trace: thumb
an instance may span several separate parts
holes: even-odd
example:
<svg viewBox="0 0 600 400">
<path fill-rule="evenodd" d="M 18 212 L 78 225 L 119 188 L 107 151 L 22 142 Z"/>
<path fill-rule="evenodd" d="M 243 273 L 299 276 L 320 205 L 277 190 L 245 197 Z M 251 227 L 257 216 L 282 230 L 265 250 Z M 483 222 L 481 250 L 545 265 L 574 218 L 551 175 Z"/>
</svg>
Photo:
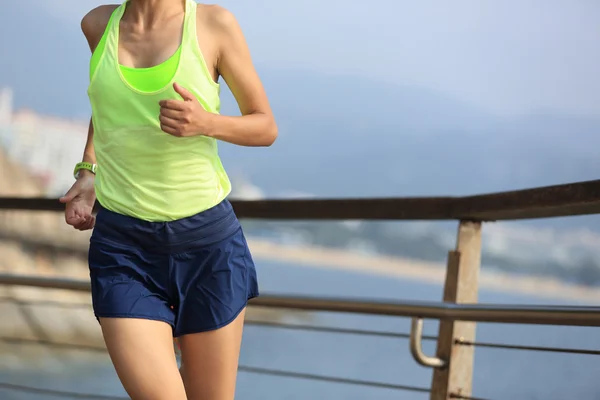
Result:
<svg viewBox="0 0 600 400">
<path fill-rule="evenodd" d="M 62 203 L 67 203 L 71 201 L 76 197 L 77 193 L 77 192 L 73 186 L 65 195 L 59 198 L 59 201 Z"/>
<path fill-rule="evenodd" d="M 176 83 L 174 83 L 173 87 L 176 92 L 184 99 L 182 100 L 189 101 L 196 100 L 195 96 L 190 92 L 186 89 Z"/>
</svg>

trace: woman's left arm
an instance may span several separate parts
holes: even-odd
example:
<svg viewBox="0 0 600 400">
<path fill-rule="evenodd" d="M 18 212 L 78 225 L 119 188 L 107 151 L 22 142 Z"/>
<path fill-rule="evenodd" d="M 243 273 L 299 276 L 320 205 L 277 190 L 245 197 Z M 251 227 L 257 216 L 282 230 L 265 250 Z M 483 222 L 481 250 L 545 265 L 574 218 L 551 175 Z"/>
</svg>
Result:
<svg viewBox="0 0 600 400">
<path fill-rule="evenodd" d="M 214 10 L 213 27 L 219 46 L 217 65 L 218 71 L 225 81 L 235 97 L 242 116 L 228 116 L 214 115 L 206 127 L 205 135 L 237 145 L 248 146 L 269 146 L 273 144 L 278 134 L 278 130 L 265 90 L 253 64 L 248 46 L 241 29 L 234 15 L 225 9 L 217 6 Z"/>
<path fill-rule="evenodd" d="M 183 100 L 161 100 L 160 124 L 163 131 L 174 136 L 183 137 L 203 135 L 241 146 L 271 146 L 278 136 L 278 129 L 263 86 L 253 64 L 247 44 L 241 29 L 235 17 L 227 10 L 218 6 L 211 6 L 213 15 L 209 18 L 213 37 L 218 43 L 217 69 L 231 90 L 237 102 L 242 116 L 223 116 L 205 111 L 191 92 L 175 83 L 174 90 L 181 96 Z"/>
</svg>

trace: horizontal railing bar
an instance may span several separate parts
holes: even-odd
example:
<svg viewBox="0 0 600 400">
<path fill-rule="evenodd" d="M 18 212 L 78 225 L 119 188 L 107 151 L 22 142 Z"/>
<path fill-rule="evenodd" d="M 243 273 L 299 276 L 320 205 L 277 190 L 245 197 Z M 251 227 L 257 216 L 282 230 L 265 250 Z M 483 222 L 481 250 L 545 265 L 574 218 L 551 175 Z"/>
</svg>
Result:
<svg viewBox="0 0 600 400">
<path fill-rule="evenodd" d="M 600 213 L 600 180 L 582 182 L 489 194 L 459 197 L 360 198 L 332 199 L 281 199 L 259 200 L 230 200 L 239 218 L 275 219 L 280 220 L 478 220 L 482 221 L 528 219 L 571 216 Z M 0 199 L 0 209 L 50 211 L 63 211 L 65 206 L 56 199 L 46 198 L 35 198 L 8 197 Z"/>
<path fill-rule="evenodd" d="M 403 338 L 407 339 L 411 336 L 407 333 L 401 333 L 385 331 L 365 330 L 357 329 L 320 326 L 301 324 L 292 324 L 270 321 L 246 319 L 244 325 L 268 327 L 289 330 L 300 330 L 327 333 L 334 333 L 384 337 L 395 338 Z M 36 300 L 30 300 L 18 299 L 7 297 L 0 297 L 0 304 L 6 303 L 24 306 L 49 307 L 54 307 L 64 309 L 91 309 L 91 304 L 56 301 Z M 437 340 L 436 336 L 423 336 L 423 340 Z"/>
<path fill-rule="evenodd" d="M 600 326 L 600 307 L 537 306 L 520 306 L 477 304 L 459 304 L 419 301 L 401 302 L 391 302 L 326 298 L 317 298 L 273 296 L 263 296 L 252 300 L 251 305 L 258 306 L 313 311 L 343 312 L 363 314 L 440 319 L 480 322 L 557 325 L 592 326 Z"/>
<path fill-rule="evenodd" d="M 410 338 L 410 334 L 381 331 L 364 330 L 293 324 L 289 324 L 266 321 L 250 320 L 246 320 L 244 325 L 263 326 L 289 330 L 304 330 L 308 331 L 358 335 L 408 339 Z M 454 342 L 459 345 L 512 350 L 529 351 L 534 351 L 566 354 L 589 355 L 600 356 L 600 350 L 575 349 L 571 348 L 561 348 L 541 346 L 516 345 L 482 342 L 474 342 L 459 340 Z M 0 341 L 7 343 L 31 345 L 42 345 L 52 347 L 104 352 L 106 349 L 102 347 L 79 344 L 55 342 L 43 339 L 18 338 L 14 337 L 0 337 Z M 423 336 L 422 339 L 432 341 L 438 340 L 436 336 Z M 38 303 L 23 303 L 19 302 L 18 304 L 32 305 Z"/>
<path fill-rule="evenodd" d="M 53 307 L 65 309 L 91 309 L 92 305 L 89 303 L 65 302 L 63 301 L 41 300 L 30 300 L 20 299 L 9 297 L 0 297 L 0 304 L 7 303 L 18 305 L 28 306 L 49 307 Z"/>
<path fill-rule="evenodd" d="M 463 395 L 459 394 L 451 393 L 449 396 L 450 399 L 465 400 L 489 400 L 491 399 L 476 397 Z"/>
<path fill-rule="evenodd" d="M 407 339 L 411 336 L 407 333 L 401 333 L 385 331 L 366 330 L 320 326 L 301 324 L 291 324 L 279 322 L 259 320 L 246 319 L 244 325 L 268 327 L 289 330 L 299 330 L 329 333 L 351 334 L 356 335 L 374 336 L 394 338 L 403 338 Z M 65 309 L 91 309 L 91 304 L 63 302 L 40 300 L 26 300 L 7 297 L 0 297 L 0 304 L 5 303 L 27 306 L 55 307 Z M 423 336 L 423 340 L 437 340 L 437 336 Z"/>
<path fill-rule="evenodd" d="M 299 330 L 326 333 L 333 333 L 383 337 L 396 338 L 402 338 L 406 339 L 410 338 L 410 334 L 386 331 L 367 330 L 322 326 L 299 324 L 293 324 L 270 321 L 246 319 L 244 323 L 249 326 L 258 326 L 282 329 L 287 330 Z M 65 309 L 90 309 L 92 304 L 36 300 L 28 300 L 5 297 L 0 297 L 0 304 L 7 303 L 26 306 L 49 307 L 55 307 Z M 438 337 L 424 335 L 421 339 L 435 341 Z"/>
<path fill-rule="evenodd" d="M 358 335 L 408 339 L 410 338 L 410 334 L 383 331 L 365 330 L 342 328 L 327 327 L 310 325 L 290 324 L 267 321 L 263 321 L 247 319 L 245 322 L 246 325 L 271 327 L 280 329 L 291 330 L 303 330 L 307 331 Z M 482 342 L 475 342 L 456 340 L 455 343 L 459 345 L 514 350 L 547 352 L 556 353 L 586 355 L 600 355 L 600 350 L 575 349 L 571 348 L 561 348 L 541 346 L 516 345 Z M 0 337 L 0 341 L 8 343 L 21 344 L 43 345 L 55 347 L 95 351 L 105 351 L 105 348 L 94 346 L 55 342 L 42 339 L 16 338 L 14 337 Z M 432 341 L 438 340 L 436 336 L 423 336 L 422 339 Z M 19 302 L 16 304 L 35 305 L 39 303 Z"/>
<path fill-rule="evenodd" d="M 571 348 L 559 348 L 543 346 L 514 345 L 482 342 L 476 341 L 478 342 L 467 341 L 458 339 L 454 342 L 458 345 L 479 347 L 515 350 L 532 351 L 547 352 L 586 355 L 600 355 L 600 350 L 575 349 Z"/>
<path fill-rule="evenodd" d="M 0 337 L 1 342 L 19 345 L 39 345 L 48 347 L 66 349 L 87 351 L 98 352 L 106 352 L 106 348 L 97 346 L 81 344 L 71 343 L 66 343 L 56 342 L 44 339 L 19 338 L 15 337 Z"/>
<path fill-rule="evenodd" d="M 321 326 L 298 324 L 291 324 L 267 321 L 249 320 L 244 321 L 246 325 L 261 326 L 269 327 L 287 330 L 299 330 L 315 332 L 328 333 L 349 334 L 353 335 L 372 336 L 395 338 L 402 338 L 407 339 L 411 336 L 407 333 L 400 333 L 384 331 L 367 330 L 344 328 L 329 327 Z M 424 336 L 423 340 L 437 340 L 437 337 L 433 336 Z"/>
<path fill-rule="evenodd" d="M 0 389 L 4 389 L 14 391 L 25 393 L 46 395 L 47 396 L 58 397 L 62 399 L 68 398 L 73 399 L 103 400 L 128 400 L 130 397 L 125 397 L 104 395 L 100 395 L 85 393 L 74 392 L 51 389 L 42 388 L 29 386 L 10 383 L 0 382 Z"/>
<path fill-rule="evenodd" d="M 240 366 L 238 370 L 247 372 L 256 373 L 293 378 L 298 378 L 359 385 L 374 387 L 400 390 L 423 391 L 429 392 L 429 389 L 415 387 L 382 382 L 371 381 L 311 374 L 254 367 L 246 366 Z M 57 348 L 66 348 L 76 350 L 84 350 L 98 352 L 106 352 L 105 348 L 95 346 L 67 343 L 61 343 L 40 339 L 31 339 L 8 337 L 0 337 L 0 341 L 13 344 L 30 345 L 42 345 Z"/>
<path fill-rule="evenodd" d="M 287 371 L 255 367 L 240 365 L 238 369 L 240 371 L 251 373 L 274 376 L 320 381 L 357 385 L 364 386 L 398 390 L 429 393 L 430 389 L 422 387 L 404 385 L 364 380 L 353 379 L 322 375 L 306 373 Z"/>
<path fill-rule="evenodd" d="M 481 322 L 583 326 L 600 326 L 600 307 L 558 306 L 493 305 L 485 304 L 459 304 L 419 301 L 391 302 L 368 300 L 355 300 L 331 298 L 320 298 L 264 295 L 250 301 L 250 305 L 262 307 L 311 311 L 317 311 L 396 316 Z M 4 274 L 0 274 L 0 284 L 26 286 L 83 291 L 90 291 L 90 285 L 89 281 Z"/>
<path fill-rule="evenodd" d="M 51 289 L 55 289 L 84 292 L 89 292 L 91 289 L 89 281 L 71 279 L 67 278 L 46 277 L 26 275 L 6 274 L 0 273 L 0 284 L 5 285 L 25 286 Z"/>
</svg>

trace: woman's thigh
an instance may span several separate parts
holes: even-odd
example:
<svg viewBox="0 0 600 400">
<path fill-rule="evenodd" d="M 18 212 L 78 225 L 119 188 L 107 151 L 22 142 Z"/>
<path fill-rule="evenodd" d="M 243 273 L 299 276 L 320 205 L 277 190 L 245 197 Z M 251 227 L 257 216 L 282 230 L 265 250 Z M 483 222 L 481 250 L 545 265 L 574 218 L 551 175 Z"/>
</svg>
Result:
<svg viewBox="0 0 600 400">
<path fill-rule="evenodd" d="M 186 394 L 178 369 L 173 347 L 172 327 L 165 322 L 152 320 L 129 318 L 100 318 L 101 327 L 108 351 L 120 380 L 132 400 L 186 400 Z"/>
<path fill-rule="evenodd" d="M 183 368 L 182 373 L 185 384 L 188 400 L 234 400 L 239 356 L 241 346 L 245 309 L 231 322 L 225 326 L 215 330 L 185 335 L 178 338 L 181 351 Z"/>
</svg>

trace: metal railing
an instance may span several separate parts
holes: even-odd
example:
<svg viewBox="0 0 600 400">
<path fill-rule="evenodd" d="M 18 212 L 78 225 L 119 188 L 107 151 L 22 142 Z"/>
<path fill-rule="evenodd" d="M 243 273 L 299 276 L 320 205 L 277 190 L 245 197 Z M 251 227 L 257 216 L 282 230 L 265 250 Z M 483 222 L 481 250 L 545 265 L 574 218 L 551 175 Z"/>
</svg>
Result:
<svg viewBox="0 0 600 400">
<path fill-rule="evenodd" d="M 279 370 L 240 365 L 240 371 L 252 373 L 429 393 L 431 400 L 461 399 L 482 400 L 471 395 L 474 347 L 482 347 L 526 351 L 541 351 L 587 355 L 600 355 L 600 350 L 518 345 L 482 342 L 475 341 L 475 322 L 585 326 L 600 327 L 600 307 L 524 306 L 477 304 L 477 286 L 481 253 L 481 222 L 491 221 L 559 217 L 600 213 L 600 180 L 499 193 L 459 197 L 353 199 L 289 199 L 283 200 L 231 201 L 238 218 L 282 220 L 459 220 L 459 226 L 456 250 L 449 252 L 443 302 L 399 301 L 384 302 L 359 299 L 316 298 L 264 295 L 251 301 L 251 306 L 320 312 L 335 312 L 412 318 L 410 333 L 403 333 L 251 320 L 247 324 L 279 329 L 311 331 L 408 339 L 410 352 L 417 362 L 433 369 L 431 388 Z M 89 291 L 89 282 L 0 274 L 0 284 L 82 291 Z M 0 198 L 0 210 L 62 211 L 65 207 L 54 198 Z M 30 237 L 21 231 L 11 236 L 11 232 L 5 228 L 2 234 L 11 240 L 20 240 L 30 245 L 54 247 L 54 237 Z M 12 302 L 23 307 L 38 305 L 71 308 L 90 306 L 45 301 L 41 303 L 28 300 L 5 298 L 1 302 Z M 6 342 L 25 344 L 30 343 L 67 348 L 74 345 L 39 339 L 5 338 L 0 339 Z M 422 336 L 423 318 L 440 320 L 439 336 Z M 57 248 L 81 255 L 85 250 L 84 244 L 63 240 Z M 425 355 L 421 347 L 424 340 L 435 341 L 438 347 L 435 356 Z M 38 393 L 43 389 L 0 383 L 0 388 Z M 66 398 L 112 398 L 56 391 L 55 396 Z M 101 347 L 91 348 L 85 350 L 104 351 Z"/>
<path fill-rule="evenodd" d="M 333 298 L 318 298 L 291 296 L 262 295 L 249 301 L 250 305 L 269 308 L 309 311 L 320 311 L 374 315 L 382 315 L 422 319 L 427 318 L 457 321 L 555 325 L 582 326 L 593 326 L 600 327 L 600 307 L 590 306 L 528 306 L 488 304 L 457 304 L 438 302 L 416 301 L 376 301 Z M 88 281 L 7 274 L 0 274 L 0 284 L 81 291 L 86 292 L 90 291 L 90 285 Z"/>
<path fill-rule="evenodd" d="M 244 324 L 281 329 L 408 339 L 410 352 L 417 363 L 423 366 L 434 368 L 447 368 L 448 360 L 425 355 L 422 349 L 422 340 L 437 341 L 437 336 L 422 336 L 423 318 L 458 321 L 581 326 L 600 326 L 600 307 L 552 306 L 526 306 L 487 304 L 451 304 L 440 302 L 406 301 L 360 301 L 349 299 L 333 298 L 329 299 L 286 296 L 262 295 L 250 301 L 250 306 L 279 309 L 336 312 L 370 315 L 382 315 L 412 318 L 410 333 L 296 324 L 248 319 Z M 415 392 L 430 393 L 430 388 L 383 382 L 347 378 L 240 365 L 239 371 L 273 376 L 348 384 Z M 0 274 L 0 285 L 22 286 L 87 292 L 91 289 L 88 281 L 7 274 Z M 592 355 L 600 355 L 600 350 L 594 350 L 537 346 L 522 346 L 457 340 L 456 344 L 462 346 L 473 346 L 506 349 Z M 122 399 L 124 397 L 69 392 L 0 382 L 0 388 L 29 393 L 45 394 L 65 398 Z M 56 342 L 42 339 L 28 339 L 13 337 L 0 337 L 1 342 L 24 345 L 33 344 L 65 349 L 74 349 L 98 352 L 105 352 L 105 347 Z M 23 306 L 61 307 L 66 309 L 91 308 L 89 304 L 19 299 L 5 297 L 0 299 L 0 304 L 7 303 Z M 463 396 L 458 393 L 450 393 L 450 398 L 470 400 L 488 400 L 471 396 Z"/>
</svg>

